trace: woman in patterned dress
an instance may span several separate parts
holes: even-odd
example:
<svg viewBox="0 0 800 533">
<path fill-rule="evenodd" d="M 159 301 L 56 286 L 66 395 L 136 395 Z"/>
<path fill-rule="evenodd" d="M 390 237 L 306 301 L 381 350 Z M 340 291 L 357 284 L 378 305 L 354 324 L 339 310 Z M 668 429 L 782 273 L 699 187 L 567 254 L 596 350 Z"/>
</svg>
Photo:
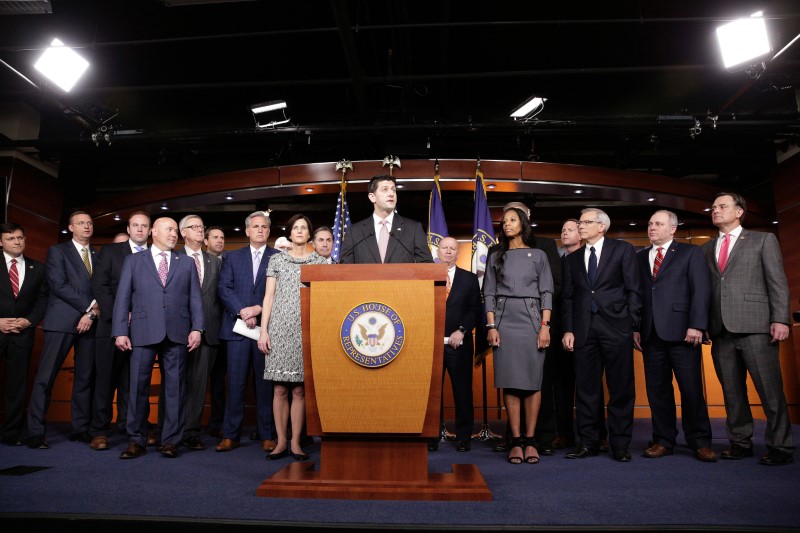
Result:
<svg viewBox="0 0 800 533">
<path fill-rule="evenodd" d="M 261 332 L 257 347 L 265 354 L 265 369 L 263 379 L 274 381 L 273 413 L 277 436 L 276 448 L 265 458 L 272 460 L 286 457 L 290 452 L 296 460 L 307 460 L 308 456 L 302 450 L 300 442 L 305 412 L 303 363 L 300 310 L 300 266 L 307 264 L 321 264 L 326 261 L 315 252 L 308 252 L 308 243 L 311 236 L 312 224 L 306 216 L 299 214 L 292 217 L 289 221 L 291 247 L 287 252 L 273 255 L 267 267 L 266 290 L 262 308 Z M 287 443 L 288 424 L 290 419 L 292 431 L 291 443 Z M 292 396 L 290 406 L 289 397 L 290 391 Z"/>
</svg>

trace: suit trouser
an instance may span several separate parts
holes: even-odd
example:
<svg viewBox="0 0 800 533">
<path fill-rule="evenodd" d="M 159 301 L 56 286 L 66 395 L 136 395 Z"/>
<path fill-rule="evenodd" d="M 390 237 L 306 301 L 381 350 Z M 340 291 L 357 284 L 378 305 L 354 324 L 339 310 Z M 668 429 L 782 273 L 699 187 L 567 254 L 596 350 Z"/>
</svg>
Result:
<svg viewBox="0 0 800 533">
<path fill-rule="evenodd" d="M 213 430 L 221 430 L 223 425 L 226 400 L 227 349 L 227 343 L 224 341 L 220 341 L 211 371 L 209 380 L 210 398 L 211 406 L 208 427 Z"/>
<path fill-rule="evenodd" d="M 259 436 L 261 440 L 274 439 L 275 435 L 272 405 L 273 401 L 273 381 L 263 380 L 265 361 L 264 354 L 258 350 L 256 341 L 246 338 L 239 341 L 227 341 L 227 354 L 228 394 L 223 429 L 223 438 L 240 441 L 244 416 L 244 412 L 248 373 L 252 370 L 255 391 L 257 426 Z"/>
<path fill-rule="evenodd" d="M 568 441 L 574 441 L 575 437 L 574 422 L 575 394 L 575 376 L 574 353 L 564 350 L 561 344 L 561 335 L 557 335 L 552 341 L 551 347 L 554 351 L 553 364 L 554 368 L 553 377 L 553 390 L 557 429 L 558 435 Z"/>
<path fill-rule="evenodd" d="M 22 438 L 24 426 L 24 406 L 29 364 L 33 345 L 22 346 L 10 335 L 0 335 L 0 355 L 5 361 L 5 419 L 2 426 L 2 440 L 7 441 L 13 441 Z"/>
<path fill-rule="evenodd" d="M 783 386 L 779 354 L 779 343 L 772 343 L 770 334 L 735 334 L 724 329 L 712 339 L 712 356 L 717 376 L 722 386 L 727 416 L 726 425 L 728 438 L 731 442 L 747 448 L 752 447 L 753 420 L 747 394 L 746 377 L 749 372 L 762 403 L 767 420 L 765 439 L 766 447 L 792 453 L 794 449 L 791 426 Z"/>
<path fill-rule="evenodd" d="M 608 428 L 609 444 L 612 450 L 628 450 L 632 436 L 635 393 L 632 332 L 621 332 L 614 328 L 599 314 L 592 314 L 588 337 L 584 345 L 575 348 L 576 396 L 577 428 L 582 445 L 597 451 L 600 436 L 599 428 L 603 423 L 602 416 L 603 390 L 602 381 L 604 368 L 610 397 L 608 404 Z"/>
<path fill-rule="evenodd" d="M 217 346 L 211 346 L 203 340 L 198 348 L 194 351 L 189 353 L 187 362 L 186 381 L 187 388 L 186 409 L 187 413 L 186 424 L 183 434 L 184 438 L 199 437 L 201 430 L 201 423 L 209 375 L 214 362 L 217 351 Z"/>
<path fill-rule="evenodd" d="M 702 366 L 702 346 L 693 346 L 683 341 L 677 342 L 662 341 L 654 332 L 642 345 L 647 394 L 651 413 L 653 433 L 652 441 L 671 449 L 676 446 L 677 430 L 676 408 L 673 384 L 673 372 L 681 394 L 682 425 L 687 445 L 694 450 L 711 445 L 712 433 L 703 389 Z"/>
<path fill-rule="evenodd" d="M 472 378 L 473 374 L 471 353 L 454 354 L 451 349 L 446 346 L 443 360 L 445 369 L 450 378 L 453 394 L 456 419 L 456 440 L 471 440 L 474 423 L 474 407 L 472 385 Z"/>
<path fill-rule="evenodd" d="M 31 394 L 27 419 L 27 437 L 44 437 L 46 429 L 46 416 L 52 396 L 52 391 L 57 375 L 71 348 L 74 348 L 74 374 L 71 399 L 72 434 L 88 432 L 91 419 L 92 381 L 92 362 L 94 358 L 95 342 L 94 327 L 84 334 L 45 331 L 43 344 L 38 367 Z"/>
<path fill-rule="evenodd" d="M 186 415 L 185 404 L 186 387 L 185 381 L 187 350 L 185 343 L 175 343 L 165 338 L 160 344 L 133 347 L 130 362 L 130 374 L 131 378 L 127 430 L 130 440 L 143 447 L 146 447 L 149 409 L 149 398 L 152 372 L 157 354 L 162 374 L 162 387 L 165 395 L 164 408 L 164 421 L 161 436 L 162 445 L 172 444 L 177 446 L 181 440 Z"/>
<path fill-rule="evenodd" d="M 114 391 L 117 391 L 118 420 L 126 418 L 127 413 L 128 382 L 121 386 L 124 380 L 130 381 L 129 368 L 130 353 L 121 351 L 116 348 L 113 337 L 108 336 L 96 338 L 95 356 L 94 360 L 95 380 L 93 402 L 93 411 L 90 432 L 91 436 L 105 435 L 107 438 L 112 432 L 112 427 Z"/>
</svg>

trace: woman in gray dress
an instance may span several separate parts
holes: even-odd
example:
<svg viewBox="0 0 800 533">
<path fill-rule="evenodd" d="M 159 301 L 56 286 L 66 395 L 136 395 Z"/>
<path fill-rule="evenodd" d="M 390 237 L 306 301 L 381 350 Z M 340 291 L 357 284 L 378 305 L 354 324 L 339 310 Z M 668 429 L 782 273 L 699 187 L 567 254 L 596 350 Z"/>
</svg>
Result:
<svg viewBox="0 0 800 533">
<path fill-rule="evenodd" d="M 514 464 L 539 462 L 539 455 L 533 435 L 541 403 L 541 388 L 545 351 L 550 342 L 549 324 L 552 306 L 553 280 L 547 257 L 543 251 L 533 248 L 533 233 L 526 212 L 512 207 L 505 212 L 499 237 L 498 250 L 489 257 L 484 280 L 484 293 L 487 316 L 488 344 L 493 347 L 495 387 L 502 388 L 512 438 L 509 448 L 508 461 Z M 524 423 L 524 436 L 520 414 L 523 403 L 526 419 Z"/>
<path fill-rule="evenodd" d="M 308 252 L 308 245 L 312 229 L 311 221 L 305 216 L 297 214 L 289 220 L 291 248 L 286 252 L 273 255 L 267 267 L 266 290 L 262 308 L 261 332 L 257 347 L 265 354 L 265 367 L 263 379 L 274 381 L 273 411 L 277 437 L 276 447 L 266 458 L 270 460 L 284 458 L 290 453 L 298 460 L 307 460 L 308 456 L 302 450 L 300 442 L 305 413 L 303 361 L 300 310 L 300 266 L 306 264 L 321 264 L 326 261 L 315 252 Z M 291 444 L 287 443 L 288 424 L 290 417 L 292 430 Z M 291 407 L 288 395 L 291 390 Z"/>
</svg>

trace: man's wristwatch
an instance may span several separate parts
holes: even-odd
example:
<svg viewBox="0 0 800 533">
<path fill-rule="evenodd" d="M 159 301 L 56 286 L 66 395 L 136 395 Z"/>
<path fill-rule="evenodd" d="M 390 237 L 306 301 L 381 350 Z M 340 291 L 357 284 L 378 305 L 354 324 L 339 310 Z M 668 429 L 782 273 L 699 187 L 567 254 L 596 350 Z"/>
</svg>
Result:
<svg viewBox="0 0 800 533">
<path fill-rule="evenodd" d="M 90 319 L 90 320 L 94 321 L 98 318 L 96 314 L 95 313 L 90 311 L 91 312 L 86 313 L 86 317 L 87 315 Z"/>
</svg>

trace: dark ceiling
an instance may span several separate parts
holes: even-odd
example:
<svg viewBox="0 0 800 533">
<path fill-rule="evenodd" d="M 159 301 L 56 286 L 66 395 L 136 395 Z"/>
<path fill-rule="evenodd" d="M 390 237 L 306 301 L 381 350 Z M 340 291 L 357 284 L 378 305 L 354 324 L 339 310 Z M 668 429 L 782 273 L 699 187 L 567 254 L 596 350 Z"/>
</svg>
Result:
<svg viewBox="0 0 800 533">
<path fill-rule="evenodd" d="M 0 2 L 0 85 L 0 104 L 25 103 L 38 111 L 42 120 L 36 138 L 0 138 L 0 150 L 14 148 L 59 165 L 59 177 L 68 189 L 67 210 L 142 186 L 233 170 L 340 160 L 381 160 L 390 153 L 402 159 L 490 159 L 553 162 L 650 172 L 735 190 L 767 204 L 772 203 L 771 175 L 777 164 L 776 154 L 796 148 L 800 134 L 797 93 L 800 88 L 800 44 L 792 45 L 757 78 L 722 69 L 713 31 L 720 23 L 764 9 L 776 54 L 800 33 L 800 10 L 797 2 L 774 0 L 766 4 L 733 0 L 682 2 L 634 1 L 554 2 L 390 1 L 117 1 L 56 0 Z M 47 85 L 31 66 L 43 48 L 56 36 L 78 49 L 92 64 L 88 74 L 68 96 Z M 250 104 L 285 98 L 291 122 L 273 129 L 258 130 L 249 109 Z M 510 120 L 509 111 L 534 94 L 549 98 L 543 111 L 527 125 Z M 538 208 L 553 207 L 553 221 L 575 214 L 557 210 L 562 198 L 544 195 L 535 199 Z M 302 208 L 332 213 L 330 196 L 304 197 Z M 111 145 L 93 143 L 90 134 L 103 125 L 111 131 Z M 208 224 L 226 216 L 222 207 L 204 206 Z M 411 201 L 423 221 L 427 194 Z M 28 7 L 41 13 L 22 14 Z"/>
</svg>

